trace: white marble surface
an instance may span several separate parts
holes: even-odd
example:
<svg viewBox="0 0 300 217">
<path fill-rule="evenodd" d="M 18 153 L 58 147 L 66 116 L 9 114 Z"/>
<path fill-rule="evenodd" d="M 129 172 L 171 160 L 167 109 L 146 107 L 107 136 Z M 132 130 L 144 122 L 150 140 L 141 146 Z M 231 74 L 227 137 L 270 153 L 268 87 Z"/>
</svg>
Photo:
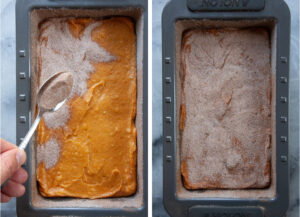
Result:
<svg viewBox="0 0 300 217">
<path fill-rule="evenodd" d="M 152 21 L 153 37 L 153 93 L 153 178 L 153 203 L 153 217 L 166 217 L 168 216 L 162 204 L 162 125 L 162 84 L 161 79 L 162 75 L 161 62 L 161 14 L 164 6 L 170 0 L 153 0 L 153 17 Z M 291 54 L 290 63 L 291 61 L 290 70 L 290 112 L 289 120 L 290 128 L 290 138 L 289 142 L 290 148 L 290 163 L 291 161 L 290 174 L 291 179 L 290 188 L 290 208 L 287 214 L 287 217 L 299 217 L 299 0 L 286 0 L 290 8 L 291 14 Z"/>
<path fill-rule="evenodd" d="M 15 143 L 15 132 L 16 127 L 15 108 L 16 103 L 15 98 L 16 93 L 15 80 L 15 4 L 15 0 L 0 0 L 1 8 L 1 44 L 1 63 L 0 61 L 1 69 L 1 124 L 0 126 L 1 132 L 0 136 L 9 141 Z M 153 216 L 158 217 L 163 217 L 168 216 L 164 210 L 162 204 L 162 151 L 161 136 L 162 132 L 161 113 L 162 104 L 161 103 L 161 95 L 162 91 L 161 86 L 161 11 L 168 0 L 153 0 L 153 161 L 153 209 L 154 207 Z M 290 146 L 291 154 L 290 158 L 291 162 L 291 207 L 288 213 L 288 217 L 299 217 L 299 196 L 298 192 L 299 186 L 299 146 L 299 88 L 299 66 L 298 62 L 299 54 L 299 19 L 299 4 L 298 0 L 286 0 L 290 7 L 292 18 L 291 56 L 290 85 Z M 7 204 L 1 204 L 1 217 L 12 217 L 16 216 L 15 209 L 15 200 Z"/>
<path fill-rule="evenodd" d="M 16 119 L 15 115 L 16 111 L 16 91 L 15 78 L 16 80 L 15 72 L 16 68 L 15 59 L 15 13 L 14 9 L 15 1 L 11 0 L 0 0 L 1 8 L 1 20 L 0 18 L 1 26 L 0 24 L 1 32 L 1 40 L 0 45 L 1 51 L 1 69 L 1 106 L 0 121 L 1 119 L 0 128 L 0 137 L 5 139 L 15 144 L 16 136 Z M 12 217 L 16 216 L 15 205 L 15 198 L 9 203 L 5 204 L 1 204 L 1 217 Z"/>
</svg>

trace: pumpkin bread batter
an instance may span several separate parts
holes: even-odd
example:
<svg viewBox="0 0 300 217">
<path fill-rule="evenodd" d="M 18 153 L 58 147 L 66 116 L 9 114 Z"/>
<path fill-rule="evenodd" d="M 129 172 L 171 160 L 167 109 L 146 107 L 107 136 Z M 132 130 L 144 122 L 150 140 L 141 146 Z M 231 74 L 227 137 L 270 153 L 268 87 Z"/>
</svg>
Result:
<svg viewBox="0 0 300 217">
<path fill-rule="evenodd" d="M 193 29 L 184 33 L 181 55 L 182 61 L 182 85 L 179 127 L 180 131 L 181 163 L 181 172 L 184 186 L 188 189 L 231 189 L 264 188 L 269 187 L 271 180 L 271 103 L 272 97 L 271 92 L 270 43 L 268 30 L 261 28 L 237 29 L 223 28 L 225 29 Z"/>
<path fill-rule="evenodd" d="M 115 57 L 108 61 L 91 62 L 93 69 L 86 81 L 86 91 L 81 95 L 74 91 L 66 105 L 69 116 L 64 126 L 48 127 L 44 118 L 38 127 L 37 142 L 38 149 L 46 148 L 45 144 L 50 145 L 49 149 L 51 153 L 51 144 L 56 140 L 57 146 L 53 145 L 53 149 L 58 149 L 59 156 L 54 165 L 46 166 L 46 156 L 52 154 L 45 151 L 44 158 L 38 162 L 37 175 L 40 193 L 46 197 L 74 197 L 94 199 L 98 198 L 128 196 L 136 193 L 136 130 L 135 126 L 136 106 L 136 40 L 134 24 L 130 19 L 123 17 L 115 17 L 99 21 L 91 19 L 79 18 L 62 18 L 60 22 L 65 23 L 68 27 L 68 33 L 75 39 L 82 42 L 85 30 L 91 25 L 98 23 L 90 32 L 91 40 Z M 38 43 L 46 47 L 49 40 L 46 29 L 53 24 L 51 19 L 40 24 L 40 39 Z M 47 58 L 43 59 L 40 51 L 39 55 L 40 79 L 45 63 L 56 64 Z M 85 54 L 82 59 L 85 60 L 89 56 Z"/>
</svg>

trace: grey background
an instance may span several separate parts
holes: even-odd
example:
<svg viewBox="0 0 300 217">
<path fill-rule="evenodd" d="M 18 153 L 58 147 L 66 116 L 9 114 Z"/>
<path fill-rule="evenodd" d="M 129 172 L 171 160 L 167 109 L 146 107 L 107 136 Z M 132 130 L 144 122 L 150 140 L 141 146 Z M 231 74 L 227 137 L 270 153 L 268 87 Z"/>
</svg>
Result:
<svg viewBox="0 0 300 217">
<path fill-rule="evenodd" d="M 152 91 L 153 105 L 153 217 L 165 217 L 169 216 L 166 212 L 162 204 L 162 125 L 162 86 L 161 45 L 161 16 L 163 8 L 169 0 L 153 0 L 153 13 L 152 24 L 153 36 L 152 40 L 153 50 L 153 86 Z M 290 143 L 290 176 L 291 180 L 290 187 L 290 208 L 287 215 L 289 217 L 299 217 L 299 0 L 286 0 L 291 12 L 291 40 L 290 73 L 290 100 L 289 117 L 290 135 L 289 139 Z"/>
<path fill-rule="evenodd" d="M 0 50 L 1 59 L 0 66 L 1 73 L 0 94 L 1 99 L 0 124 L 0 137 L 14 143 L 16 142 L 15 134 L 16 122 L 15 116 L 16 108 L 15 94 L 16 96 L 15 75 L 15 0 L 0 0 L 1 15 L 0 24 L 1 42 Z M 168 216 L 163 207 L 162 202 L 162 145 L 161 140 L 162 132 L 161 111 L 162 113 L 161 95 L 162 91 L 161 82 L 161 13 L 164 6 L 169 0 L 153 0 L 153 80 L 153 158 L 153 217 L 164 217 Z M 288 216 L 291 217 L 299 217 L 299 190 L 299 158 L 299 4 L 298 0 L 286 0 L 290 7 L 292 18 L 291 51 L 290 88 L 290 141 L 291 149 L 290 147 L 291 175 L 291 205 Z M 9 203 L 5 204 L 1 204 L 1 217 L 12 217 L 16 216 L 15 209 L 15 198 Z"/>
</svg>

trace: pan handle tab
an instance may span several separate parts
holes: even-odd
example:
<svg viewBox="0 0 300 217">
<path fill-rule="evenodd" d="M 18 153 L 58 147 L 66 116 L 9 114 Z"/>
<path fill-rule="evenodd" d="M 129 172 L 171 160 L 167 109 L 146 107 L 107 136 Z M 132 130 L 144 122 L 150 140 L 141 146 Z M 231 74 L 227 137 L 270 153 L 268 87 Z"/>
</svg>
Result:
<svg viewBox="0 0 300 217">
<path fill-rule="evenodd" d="M 265 0 L 187 0 L 187 4 L 188 8 L 192 11 L 259 11 L 264 9 L 265 5 Z"/>
<path fill-rule="evenodd" d="M 251 207 L 245 206 L 247 207 L 243 207 L 213 206 L 194 206 L 189 209 L 189 217 L 264 217 L 264 210 L 258 207 Z"/>
</svg>

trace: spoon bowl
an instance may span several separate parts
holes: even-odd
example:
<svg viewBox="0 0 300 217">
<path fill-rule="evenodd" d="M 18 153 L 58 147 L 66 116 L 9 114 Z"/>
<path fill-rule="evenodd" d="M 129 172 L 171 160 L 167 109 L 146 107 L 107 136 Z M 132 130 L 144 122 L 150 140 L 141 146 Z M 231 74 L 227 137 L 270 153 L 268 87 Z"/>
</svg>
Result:
<svg viewBox="0 0 300 217">
<path fill-rule="evenodd" d="M 46 80 L 41 87 L 38 92 L 37 97 L 38 113 L 36 118 L 28 132 L 19 146 L 19 148 L 24 150 L 27 146 L 37 127 L 42 117 L 45 112 L 55 112 L 61 108 L 66 102 L 71 92 L 73 84 L 73 78 L 71 72 L 60 72 L 55 74 Z M 55 94 L 52 93 L 55 92 Z"/>
</svg>

